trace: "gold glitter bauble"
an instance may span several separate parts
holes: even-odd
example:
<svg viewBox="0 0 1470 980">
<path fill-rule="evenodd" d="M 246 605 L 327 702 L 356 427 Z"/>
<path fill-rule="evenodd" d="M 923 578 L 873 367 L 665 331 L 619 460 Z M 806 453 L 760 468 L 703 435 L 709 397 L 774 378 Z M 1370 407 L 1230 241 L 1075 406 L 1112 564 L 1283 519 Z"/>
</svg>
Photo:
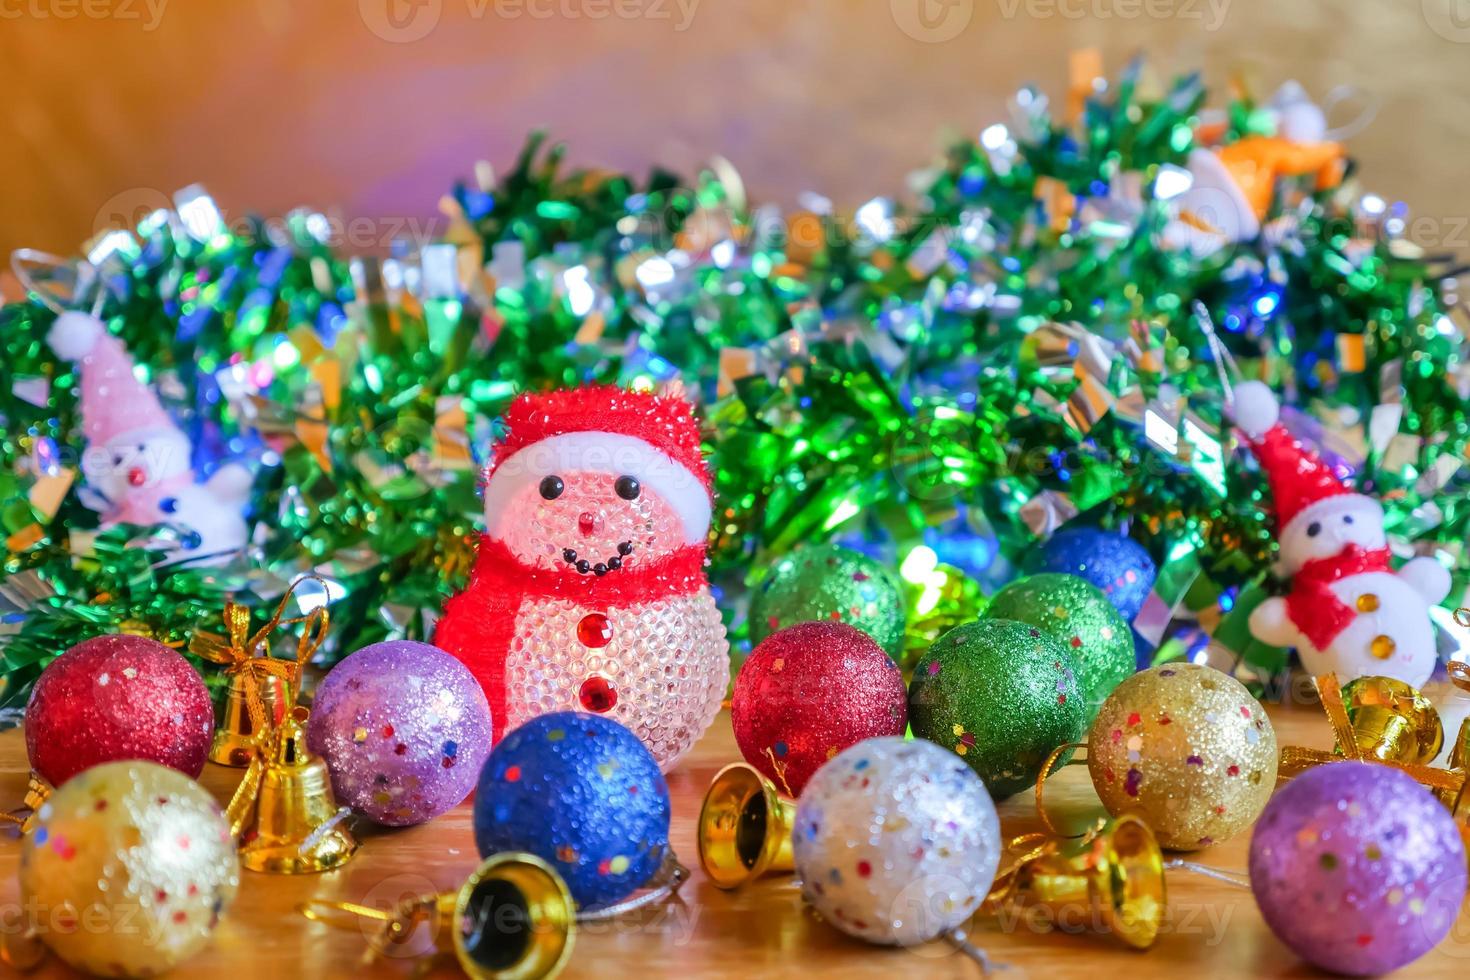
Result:
<svg viewBox="0 0 1470 980">
<path fill-rule="evenodd" d="M 1103 705 L 1093 725 L 1088 742 L 1088 764 L 1096 790 L 1110 814 L 1135 813 L 1154 829 L 1161 846 L 1178 850 L 1192 850 L 1229 838 L 1250 826 L 1265 807 L 1275 786 L 1278 761 L 1277 740 L 1263 708 L 1237 680 L 1210 667 L 1174 662 L 1140 672 L 1121 683 Z"/>
<path fill-rule="evenodd" d="M 183 774 L 148 761 L 111 762 L 85 770 L 59 787 L 37 811 L 37 826 L 23 839 L 19 874 L 23 904 L 35 917 L 23 924 L 67 963 L 89 974 L 143 978 L 165 972 L 203 948 L 235 893 L 239 878 L 237 853 L 223 812 L 207 791 Z"/>
</svg>

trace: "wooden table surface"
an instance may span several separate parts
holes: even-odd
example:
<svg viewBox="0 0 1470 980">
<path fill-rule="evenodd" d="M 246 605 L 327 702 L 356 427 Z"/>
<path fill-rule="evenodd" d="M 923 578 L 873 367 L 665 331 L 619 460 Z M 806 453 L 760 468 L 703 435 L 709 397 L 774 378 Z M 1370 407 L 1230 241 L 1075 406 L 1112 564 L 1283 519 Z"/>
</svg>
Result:
<svg viewBox="0 0 1470 980">
<path fill-rule="evenodd" d="M 804 908 L 791 878 L 767 878 L 733 894 L 710 886 L 698 868 L 694 827 L 703 793 L 716 770 L 739 757 L 725 713 L 670 778 L 674 809 L 672 843 L 693 874 L 678 902 L 625 921 L 581 927 L 566 977 L 794 976 L 821 972 L 856 977 L 924 976 L 977 978 L 979 968 L 941 943 L 903 951 L 869 946 L 835 931 Z M 304 920 L 293 910 L 300 901 L 314 896 L 380 905 L 413 894 L 457 887 L 477 863 L 468 803 L 423 827 L 391 831 L 359 827 L 362 849 L 346 867 L 319 876 L 270 876 L 244 871 L 238 897 L 207 950 L 174 972 L 173 976 L 252 976 L 280 980 L 298 977 L 410 977 L 417 963 L 406 957 L 362 968 L 363 936 L 334 930 Z M 1249 892 L 1180 870 L 1168 872 L 1169 907 L 1162 936 L 1152 951 L 1131 952 L 1107 937 L 1040 932 L 1021 916 L 1004 929 L 997 919 L 981 917 L 971 923 L 971 939 L 1006 967 L 1002 978 L 1129 974 L 1131 980 L 1149 977 L 1316 976 L 1267 931 Z M 1462 914 L 1450 939 L 1396 977 L 1462 977 L 1470 960 L 1470 914 Z M 1100 811 L 1083 766 L 1074 766 L 1055 776 L 1048 792 L 1048 805 L 1060 818 L 1080 821 Z M 1315 706 L 1270 709 L 1280 743 L 1329 747 L 1328 724 Z M 27 770 L 20 732 L 0 734 L 0 802 L 21 799 Z M 16 907 L 19 841 L 11 834 L 0 838 L 0 910 Z M 1195 854 L 1195 859 L 1221 869 L 1245 869 L 1248 835 Z M 1037 829 L 1033 800 L 1025 793 L 1000 807 L 1006 835 Z M 239 772 L 210 764 L 202 782 L 223 800 L 230 794 Z M 35 977 L 72 976 L 53 958 Z M 454 976 L 452 967 L 432 975 Z"/>
</svg>

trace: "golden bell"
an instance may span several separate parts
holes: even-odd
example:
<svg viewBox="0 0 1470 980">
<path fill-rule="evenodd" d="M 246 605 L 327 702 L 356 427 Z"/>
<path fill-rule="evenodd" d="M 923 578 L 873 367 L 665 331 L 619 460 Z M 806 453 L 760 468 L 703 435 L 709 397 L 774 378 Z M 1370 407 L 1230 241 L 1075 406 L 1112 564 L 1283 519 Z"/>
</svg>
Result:
<svg viewBox="0 0 1470 980">
<path fill-rule="evenodd" d="M 704 798 L 697 827 L 697 841 L 701 864 L 713 884 L 722 889 L 734 889 L 766 873 L 789 873 L 793 871 L 792 830 L 795 819 L 795 804 L 780 797 L 774 784 L 748 764 L 736 763 L 724 767 L 714 778 Z"/>
<path fill-rule="evenodd" d="M 326 763 L 307 750 L 305 726 L 310 711 L 298 706 L 265 740 L 253 760 L 227 812 L 233 832 L 239 839 L 241 865 L 250 870 L 283 874 L 314 873 L 339 866 L 351 858 L 359 845 L 341 822 Z"/>
<path fill-rule="evenodd" d="M 491 855 L 456 891 L 414 898 L 388 911 L 353 904 L 316 900 L 299 907 L 306 917 L 339 927 L 365 919 L 383 923 L 367 954 L 369 963 L 392 946 L 408 942 L 422 923 L 427 923 L 438 955 L 453 955 L 464 973 L 473 980 L 532 980 L 555 977 L 569 960 L 574 943 L 576 916 L 574 900 L 560 875 L 546 862 L 530 854 L 509 852 Z"/>
<path fill-rule="evenodd" d="M 256 684 L 270 726 L 281 725 L 293 700 L 285 680 L 275 675 L 256 676 L 242 672 L 233 675 L 217 710 L 216 729 L 208 756 L 209 761 L 222 765 L 242 768 L 248 766 L 253 756 L 257 735 L 248 706 L 249 688 Z"/>
<path fill-rule="evenodd" d="M 1166 906 L 1166 896 L 1162 852 L 1150 828 L 1139 818 L 1126 814 L 1108 821 L 1080 840 L 1048 839 L 998 877 L 982 908 L 991 912 L 1011 902 L 1050 909 L 1061 927 L 1079 920 L 1116 935 L 1134 949 L 1147 949 L 1156 941 Z"/>
<path fill-rule="evenodd" d="M 1428 764 L 1439 754 L 1443 744 L 1444 734 L 1439 716 L 1433 704 L 1413 687 L 1399 680 L 1381 676 L 1366 676 L 1351 681 L 1342 688 L 1342 697 L 1362 758 L 1380 761 L 1413 764 Z"/>
</svg>

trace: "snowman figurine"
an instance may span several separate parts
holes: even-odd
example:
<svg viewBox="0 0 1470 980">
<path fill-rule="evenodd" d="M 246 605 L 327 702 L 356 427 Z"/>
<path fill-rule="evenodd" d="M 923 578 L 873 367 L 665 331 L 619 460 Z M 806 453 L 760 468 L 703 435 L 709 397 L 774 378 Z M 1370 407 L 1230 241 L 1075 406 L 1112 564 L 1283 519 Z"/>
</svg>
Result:
<svg viewBox="0 0 1470 980">
<path fill-rule="evenodd" d="M 1395 572 L 1390 563 L 1381 504 L 1373 498 L 1350 491 L 1316 455 L 1305 450 L 1279 422 L 1279 405 L 1269 388 L 1258 381 L 1237 386 L 1233 416 L 1248 438 L 1270 484 L 1278 523 L 1279 570 L 1292 578 L 1289 594 L 1264 600 L 1252 613 L 1248 624 L 1253 635 L 1265 644 L 1296 647 L 1306 669 L 1314 675 L 1335 672 L 1343 683 L 1368 674 L 1392 677 L 1419 688 L 1428 680 L 1437 662 L 1435 631 L 1428 610 L 1446 597 L 1450 587 L 1450 573 L 1433 557 L 1414 557 Z"/>
<path fill-rule="evenodd" d="M 233 463 L 220 468 L 205 484 L 197 481 L 192 465 L 192 443 L 164 410 L 154 392 L 136 378 L 133 360 L 120 340 L 108 333 L 99 319 L 84 313 L 68 312 L 58 316 L 46 339 L 57 355 L 80 366 L 80 414 L 87 446 L 80 461 L 87 504 L 101 512 L 103 529 L 121 523 L 151 526 L 170 524 L 185 531 L 177 540 L 158 538 L 154 544 L 172 551 L 167 563 L 218 564 L 243 547 L 248 533 L 243 514 L 253 480 L 246 469 Z"/>
<path fill-rule="evenodd" d="M 518 397 L 506 414 L 507 435 L 495 446 L 484 492 L 485 531 L 467 590 L 447 602 L 434 642 L 464 662 L 481 682 L 491 705 L 495 739 L 539 714 L 570 709 L 598 713 L 622 723 L 641 738 L 666 772 L 692 746 L 717 714 L 730 677 L 725 631 L 704 571 L 712 504 L 710 477 L 701 453 L 698 428 L 687 401 L 608 387 L 589 387 Z"/>
</svg>

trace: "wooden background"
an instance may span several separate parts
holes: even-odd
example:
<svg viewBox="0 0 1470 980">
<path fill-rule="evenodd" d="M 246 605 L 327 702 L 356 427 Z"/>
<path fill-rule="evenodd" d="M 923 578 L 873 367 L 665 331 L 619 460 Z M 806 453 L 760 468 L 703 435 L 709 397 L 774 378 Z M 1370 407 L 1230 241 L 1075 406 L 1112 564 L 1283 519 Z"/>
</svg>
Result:
<svg viewBox="0 0 1470 980">
<path fill-rule="evenodd" d="M 735 893 L 722 892 L 705 881 L 697 865 L 694 828 L 704 790 L 719 767 L 738 758 L 727 712 L 720 715 L 706 737 L 669 777 L 673 806 L 672 842 L 677 853 L 695 871 L 677 903 L 620 921 L 581 929 L 566 978 L 810 977 L 817 974 L 880 980 L 910 976 L 978 980 L 979 968 L 941 943 L 905 950 L 869 946 L 834 930 L 804 908 L 791 878 L 767 878 Z M 239 896 L 206 951 L 177 970 L 173 976 L 296 978 L 410 978 L 417 965 L 409 959 L 386 960 L 367 970 L 358 965 L 365 939 L 356 933 L 332 931 L 295 915 L 294 904 L 315 896 L 385 906 L 407 896 L 457 887 L 477 864 L 468 803 L 424 826 L 402 830 L 361 830 L 362 849 L 347 866 L 324 875 L 288 877 L 243 872 Z M 1168 908 L 1159 942 L 1148 952 L 1131 951 L 1107 936 L 1042 933 L 1024 916 L 1005 929 L 995 918 L 978 918 L 971 923 L 971 940 L 1007 967 L 998 980 L 1128 976 L 1133 980 L 1156 978 L 1318 977 L 1268 932 L 1249 892 L 1183 871 L 1168 871 Z M 1073 766 L 1054 777 L 1048 788 L 1048 807 L 1060 823 L 1080 826 L 1102 813 L 1084 766 Z M 1463 979 L 1470 960 L 1470 913 L 1464 911 L 1447 941 L 1393 977 Z M 1280 743 L 1330 747 L 1328 723 L 1315 704 L 1269 709 Z M 20 799 L 27 775 L 23 741 L 17 731 L 0 736 L 0 801 Z M 0 837 L 0 913 L 15 907 L 19 841 L 7 830 Z M 1249 838 L 1248 833 L 1187 857 L 1221 870 L 1244 871 Z M 1039 830 L 1030 793 L 1007 800 L 1000 808 L 1005 836 Z M 239 772 L 209 764 L 202 781 L 223 800 L 231 793 Z M 53 962 L 37 976 L 46 980 L 73 975 Z M 433 976 L 456 977 L 453 969 L 440 969 Z"/>
<path fill-rule="evenodd" d="M 571 144 L 573 161 L 644 171 L 655 160 L 687 172 L 717 152 L 735 162 L 756 198 L 791 204 L 802 191 L 818 190 L 848 209 L 877 194 L 892 194 L 953 135 L 972 135 L 1004 114 L 1005 101 L 1019 84 L 1033 80 L 1060 97 L 1069 49 L 1100 45 L 1110 71 L 1144 51 L 1161 76 L 1201 67 L 1215 85 L 1240 70 L 1264 93 L 1294 76 L 1318 94 L 1347 83 L 1382 103 L 1374 122 L 1351 144 L 1374 188 L 1429 219 L 1418 235 L 1461 250 L 1470 239 L 1464 160 L 1470 129 L 1463 97 L 1470 79 L 1470 3 L 1460 0 L 501 0 L 0 0 L 0 208 L 0 251 L 23 245 L 70 252 L 96 229 L 149 210 L 187 183 L 204 182 L 231 216 L 253 210 L 275 216 L 303 203 L 370 221 L 350 236 L 355 249 L 382 248 L 396 232 L 433 232 L 436 199 L 479 158 L 506 165 L 531 127 L 544 126 Z"/>
</svg>

